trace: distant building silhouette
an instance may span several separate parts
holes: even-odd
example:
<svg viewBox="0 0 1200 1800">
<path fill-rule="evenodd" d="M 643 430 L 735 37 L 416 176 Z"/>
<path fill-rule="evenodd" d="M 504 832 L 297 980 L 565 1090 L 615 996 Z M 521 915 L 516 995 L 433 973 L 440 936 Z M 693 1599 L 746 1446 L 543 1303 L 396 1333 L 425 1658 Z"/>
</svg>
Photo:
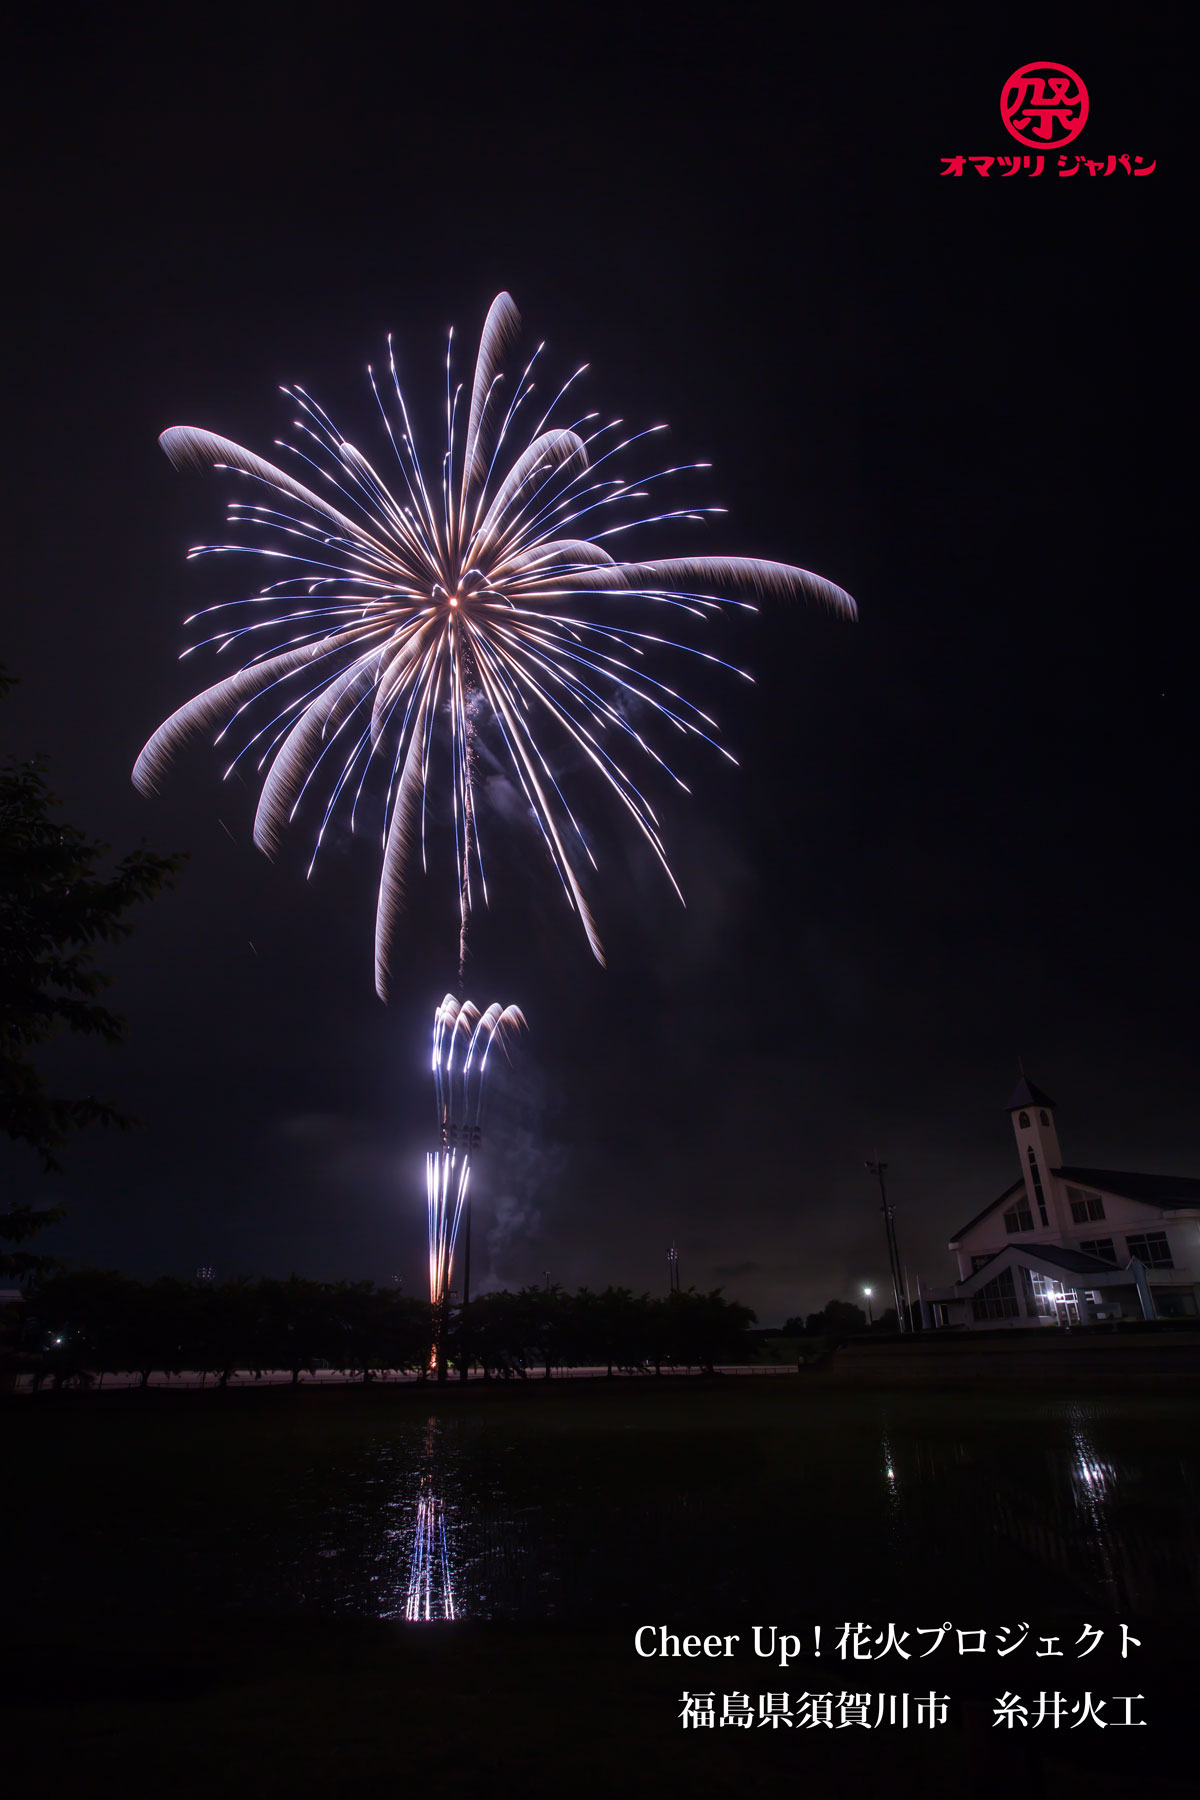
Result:
<svg viewBox="0 0 1200 1800">
<path fill-rule="evenodd" d="M 1008 1102 L 1019 1162 L 1019 1178 L 955 1233 L 948 1248 L 957 1255 L 959 1278 L 950 1288 L 922 1288 L 922 1308 L 927 1325 L 984 1328 L 1069 1324 L 1125 1317 L 1195 1317 L 1200 1297 L 1200 1178 L 1155 1175 L 1063 1163 L 1051 1098 L 1023 1076 Z"/>
</svg>

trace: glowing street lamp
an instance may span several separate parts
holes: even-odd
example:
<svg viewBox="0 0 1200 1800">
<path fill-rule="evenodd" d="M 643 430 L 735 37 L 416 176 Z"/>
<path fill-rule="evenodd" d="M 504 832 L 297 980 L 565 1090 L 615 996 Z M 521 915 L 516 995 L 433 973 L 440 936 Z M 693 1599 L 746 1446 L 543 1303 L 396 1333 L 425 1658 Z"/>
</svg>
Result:
<svg viewBox="0 0 1200 1800">
<path fill-rule="evenodd" d="M 867 1305 L 868 1319 L 869 1326 L 873 1324 L 873 1316 L 872 1299 L 873 1289 L 869 1286 L 864 1286 L 862 1290 Z"/>
</svg>

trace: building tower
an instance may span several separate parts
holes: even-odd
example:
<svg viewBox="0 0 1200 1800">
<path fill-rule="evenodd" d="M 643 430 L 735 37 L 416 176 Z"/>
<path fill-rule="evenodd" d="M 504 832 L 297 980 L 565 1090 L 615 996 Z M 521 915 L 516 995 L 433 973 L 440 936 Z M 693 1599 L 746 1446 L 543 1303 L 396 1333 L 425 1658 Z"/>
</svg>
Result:
<svg viewBox="0 0 1200 1800">
<path fill-rule="evenodd" d="M 1055 1101 L 1023 1075 L 1007 1102 L 1014 1131 L 1027 1198 L 1035 1229 L 1062 1229 L 1063 1223 L 1057 1216 L 1056 1185 L 1050 1173 L 1063 1165 L 1054 1118 Z"/>
</svg>

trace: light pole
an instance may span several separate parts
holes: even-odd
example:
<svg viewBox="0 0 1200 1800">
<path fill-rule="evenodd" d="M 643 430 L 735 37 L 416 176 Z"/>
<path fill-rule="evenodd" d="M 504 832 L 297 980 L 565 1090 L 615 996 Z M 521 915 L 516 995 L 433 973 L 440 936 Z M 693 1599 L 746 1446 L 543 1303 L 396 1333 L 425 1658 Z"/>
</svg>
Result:
<svg viewBox="0 0 1200 1800">
<path fill-rule="evenodd" d="M 883 1214 L 888 1247 L 889 1264 L 899 1331 L 903 1334 L 908 1328 L 907 1317 L 903 1298 L 901 1265 L 894 1219 L 894 1209 L 888 1199 L 885 1179 L 888 1166 L 885 1162 L 868 1159 L 864 1165 L 867 1171 L 878 1180 L 881 1197 L 881 1210 Z"/>
<path fill-rule="evenodd" d="M 868 1326 L 872 1326 L 874 1321 L 873 1316 L 872 1299 L 873 1289 L 869 1286 L 865 1286 L 862 1290 L 867 1305 L 868 1319 Z"/>
</svg>

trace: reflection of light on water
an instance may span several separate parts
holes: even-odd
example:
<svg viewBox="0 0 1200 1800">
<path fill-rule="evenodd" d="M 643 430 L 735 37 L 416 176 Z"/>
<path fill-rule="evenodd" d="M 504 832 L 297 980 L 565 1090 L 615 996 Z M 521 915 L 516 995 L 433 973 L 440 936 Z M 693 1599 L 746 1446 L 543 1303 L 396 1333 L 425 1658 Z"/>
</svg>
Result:
<svg viewBox="0 0 1200 1800">
<path fill-rule="evenodd" d="M 1114 1562 L 1114 1552 L 1119 1548 L 1114 1535 L 1111 1508 L 1115 1496 L 1116 1472 L 1111 1464 L 1101 1461 L 1090 1437 L 1077 1421 L 1071 1428 L 1072 1482 L 1077 1506 L 1086 1518 L 1090 1537 L 1097 1551 L 1105 1584 L 1115 1604 L 1121 1604 L 1122 1587 Z"/>
<path fill-rule="evenodd" d="M 1101 1523 L 1101 1512 L 1111 1495 L 1115 1482 L 1115 1472 L 1112 1466 L 1099 1460 L 1094 1445 L 1086 1433 L 1077 1425 L 1072 1428 L 1073 1475 L 1080 1497 L 1096 1524 Z"/>
<path fill-rule="evenodd" d="M 443 1469 L 436 1453 L 437 1419 L 429 1418 L 423 1446 L 424 1462 L 420 1472 L 404 1616 L 409 1621 L 453 1620 L 457 1616 L 446 1514 Z"/>
<path fill-rule="evenodd" d="M 456 1616 L 446 1523 L 444 1498 L 424 1491 L 417 1500 L 415 1530 L 404 1617 L 410 1621 L 427 1621 L 437 1618 L 451 1620 Z"/>
<path fill-rule="evenodd" d="M 904 1547 L 904 1527 L 903 1508 L 899 1491 L 897 1466 L 889 1431 L 885 1426 L 882 1432 L 880 1443 L 880 1462 L 886 1498 L 886 1536 L 893 1556 L 902 1554 Z"/>
</svg>

